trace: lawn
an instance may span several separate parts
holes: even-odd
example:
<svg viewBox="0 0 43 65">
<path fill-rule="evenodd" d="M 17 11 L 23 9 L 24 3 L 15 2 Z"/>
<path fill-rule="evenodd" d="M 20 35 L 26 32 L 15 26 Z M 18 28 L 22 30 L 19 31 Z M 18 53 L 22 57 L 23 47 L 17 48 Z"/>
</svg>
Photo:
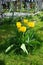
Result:
<svg viewBox="0 0 43 65">
<path fill-rule="evenodd" d="M 40 48 L 37 49 L 34 49 L 33 51 L 31 51 L 31 53 L 29 52 L 29 54 L 27 55 L 26 54 L 17 54 L 14 52 L 14 49 L 12 50 L 8 53 L 7 54 L 5 52 L 6 47 L 8 47 L 9 43 L 7 43 L 8 40 L 9 40 L 9 38 L 14 37 L 16 35 L 14 27 L 15 27 L 15 23 L 12 24 L 11 22 L 10 24 L 3 24 L 3 25 L 0 25 L 0 65 L 43 65 L 43 12 L 41 12 L 41 13 L 33 17 L 34 19 L 38 21 L 36 22 L 36 27 L 34 28 L 34 30 L 36 34 L 35 35 L 36 40 L 38 40 L 40 42 L 41 45 Z M 6 43 L 5 42 L 6 42 Z M 34 44 L 35 44 L 35 43 Z"/>
</svg>

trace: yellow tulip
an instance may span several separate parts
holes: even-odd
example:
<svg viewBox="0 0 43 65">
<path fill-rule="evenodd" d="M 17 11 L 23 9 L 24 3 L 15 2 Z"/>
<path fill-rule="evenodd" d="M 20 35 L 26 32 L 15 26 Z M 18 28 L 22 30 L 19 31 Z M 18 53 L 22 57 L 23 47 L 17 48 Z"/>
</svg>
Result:
<svg viewBox="0 0 43 65">
<path fill-rule="evenodd" d="M 29 20 L 25 19 L 22 21 L 26 24 L 29 22 L 27 21 Z"/>
<path fill-rule="evenodd" d="M 35 22 L 28 22 L 28 26 L 30 27 L 34 27 L 35 26 Z"/>
<path fill-rule="evenodd" d="M 26 28 L 27 27 L 23 26 L 21 27 L 20 27 L 19 31 L 22 32 L 26 32 Z"/>
<path fill-rule="evenodd" d="M 21 23 L 19 22 L 16 23 L 17 28 L 20 28 L 21 27 Z"/>
</svg>

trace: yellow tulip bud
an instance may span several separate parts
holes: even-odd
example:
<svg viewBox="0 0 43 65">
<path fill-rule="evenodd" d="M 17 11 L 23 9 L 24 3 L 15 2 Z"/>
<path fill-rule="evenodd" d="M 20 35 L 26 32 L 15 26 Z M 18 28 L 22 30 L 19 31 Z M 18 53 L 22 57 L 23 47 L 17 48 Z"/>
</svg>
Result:
<svg viewBox="0 0 43 65">
<path fill-rule="evenodd" d="M 26 32 L 26 28 L 27 27 L 23 26 L 21 27 L 20 27 L 19 31 L 22 32 Z"/>
<path fill-rule="evenodd" d="M 22 21 L 26 24 L 29 22 L 27 21 L 29 20 L 25 19 Z"/>
<path fill-rule="evenodd" d="M 28 22 L 28 26 L 30 27 L 34 27 L 35 26 L 35 22 Z"/>
<path fill-rule="evenodd" d="M 21 23 L 19 22 L 16 23 L 17 28 L 20 28 L 21 27 Z"/>
</svg>

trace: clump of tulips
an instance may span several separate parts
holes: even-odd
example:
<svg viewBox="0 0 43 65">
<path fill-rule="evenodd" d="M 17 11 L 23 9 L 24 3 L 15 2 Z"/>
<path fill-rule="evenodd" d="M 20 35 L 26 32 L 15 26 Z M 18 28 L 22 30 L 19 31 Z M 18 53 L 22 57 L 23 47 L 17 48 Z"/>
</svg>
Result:
<svg viewBox="0 0 43 65">
<path fill-rule="evenodd" d="M 35 27 L 35 22 L 34 21 L 30 21 L 30 22 L 26 19 L 25 19 L 21 22 L 16 22 L 16 24 L 18 31 L 22 32 L 26 32 L 27 27 L 31 28 Z M 23 24 L 24 24 L 24 25 L 23 26 Z"/>
<path fill-rule="evenodd" d="M 28 47 L 31 40 L 33 40 L 34 32 L 33 30 L 35 26 L 35 22 L 33 21 L 28 21 L 28 19 L 23 19 L 23 20 L 19 22 L 19 21 L 15 23 L 15 25 L 16 31 L 15 29 L 16 35 L 14 43 L 15 41 L 15 43 L 9 47 L 7 48 L 5 52 L 7 52 L 11 47 L 15 46 L 15 49 L 19 50 L 17 49 L 21 50 L 20 49 L 24 51 L 24 52 L 28 54 L 28 50 L 27 47 Z"/>
<path fill-rule="evenodd" d="M 28 50 L 26 48 L 26 44 L 29 44 L 29 41 L 33 40 L 32 39 L 32 37 L 34 33 L 33 34 L 33 29 L 35 26 L 35 22 L 33 21 L 29 21 L 26 19 L 24 19 L 20 22 L 16 22 L 16 27 L 18 32 L 17 35 L 18 39 L 20 39 L 20 42 L 19 42 L 21 46 L 20 47 L 22 50 L 28 54 Z M 20 34 L 18 34 L 18 33 L 19 33 Z M 18 36 L 19 35 L 19 38 Z M 17 39 L 17 41 L 18 41 L 18 40 Z"/>
</svg>

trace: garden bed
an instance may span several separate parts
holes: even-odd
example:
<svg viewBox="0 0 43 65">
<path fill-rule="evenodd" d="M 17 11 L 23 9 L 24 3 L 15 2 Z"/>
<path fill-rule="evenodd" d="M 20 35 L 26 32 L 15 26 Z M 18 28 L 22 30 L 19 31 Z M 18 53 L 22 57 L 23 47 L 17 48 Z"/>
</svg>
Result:
<svg viewBox="0 0 43 65">
<path fill-rule="evenodd" d="M 26 17 L 22 17 L 22 18 L 25 18 L 28 19 L 29 21 L 32 21 L 35 20 L 36 21 L 36 24 L 35 24 L 34 31 L 35 33 L 34 33 L 34 36 L 36 41 L 33 42 L 33 43 L 32 42 L 30 44 L 32 44 L 34 46 L 35 45 L 37 44 L 37 47 L 34 47 L 34 49 L 33 48 L 31 48 L 33 46 L 29 47 L 29 52 L 28 52 L 28 55 L 22 51 L 21 51 L 22 53 L 17 53 L 15 52 L 15 48 L 12 48 L 8 53 L 5 53 L 5 51 L 11 44 L 15 42 L 12 39 L 14 39 L 15 36 L 16 34 L 16 32 L 15 32 L 15 23 L 21 20 L 21 18 L 20 17 L 15 17 L 15 18 L 5 18 L 1 20 L 3 24 L 0 25 L 0 65 L 43 65 L 43 19 L 42 18 L 43 17 L 43 14 L 42 14 L 43 12 L 39 14 L 32 17 L 30 16 L 29 18 L 27 15 Z M 20 52 L 20 50 L 16 52 Z M 37 42 L 40 44 L 38 45 Z M 16 42 L 19 41 L 17 40 Z M 38 41 L 36 42 L 36 41 Z M 13 41 L 13 42 L 12 41 Z"/>
</svg>

